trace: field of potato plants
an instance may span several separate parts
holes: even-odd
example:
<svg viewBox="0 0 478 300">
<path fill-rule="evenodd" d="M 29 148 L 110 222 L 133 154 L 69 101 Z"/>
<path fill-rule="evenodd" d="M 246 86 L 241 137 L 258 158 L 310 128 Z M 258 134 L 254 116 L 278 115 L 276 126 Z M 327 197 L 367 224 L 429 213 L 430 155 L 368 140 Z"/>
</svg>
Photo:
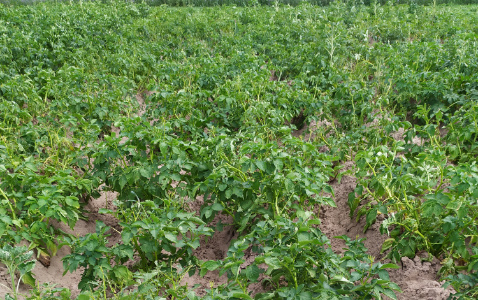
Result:
<svg viewBox="0 0 478 300">
<path fill-rule="evenodd" d="M 0 297 L 7 299 L 206 299 L 478 299 L 478 6 L 399 4 L 362 4 L 338 1 L 324 7 L 302 4 L 297 6 L 269 5 L 194 7 L 148 6 L 142 2 L 77 2 L 0 5 Z"/>
</svg>

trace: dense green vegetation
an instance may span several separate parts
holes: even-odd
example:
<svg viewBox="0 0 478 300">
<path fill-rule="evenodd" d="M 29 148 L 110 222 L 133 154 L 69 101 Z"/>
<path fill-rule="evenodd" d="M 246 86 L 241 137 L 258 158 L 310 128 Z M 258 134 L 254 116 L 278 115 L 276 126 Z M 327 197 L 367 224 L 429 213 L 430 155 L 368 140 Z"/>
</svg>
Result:
<svg viewBox="0 0 478 300">
<path fill-rule="evenodd" d="M 303 4 L 309 4 L 313 5 L 326 6 L 335 1 L 333 0 L 142 0 L 130 1 L 133 2 L 145 3 L 152 6 L 162 5 L 165 4 L 171 6 L 196 6 L 201 7 L 227 5 L 243 6 L 266 5 L 286 5 L 297 6 Z M 464 4 L 478 4 L 478 0 L 404 0 L 346 0 L 353 5 L 386 5 L 402 4 L 417 5 L 436 5 L 445 4 L 449 5 Z M 52 0 L 0 0 L 0 3 L 15 5 L 28 5 L 44 1 L 52 2 Z M 84 2 L 95 1 L 97 0 L 53 0 L 56 2 Z M 101 2 L 106 3 L 111 0 L 100 0 Z"/>
<path fill-rule="evenodd" d="M 374 261 L 360 242 L 343 236 L 349 249 L 339 256 L 328 247 L 329 239 L 316 227 L 320 220 L 312 212 L 322 205 L 335 205 L 330 180 L 340 180 L 342 163 L 353 160 L 356 166 L 346 173 L 357 177 L 357 188 L 349 195 L 350 217 L 365 218 L 369 227 L 383 214 L 382 233 L 390 236 L 382 247 L 392 261 L 424 251 L 444 262 L 440 274 L 457 292 L 453 298 L 475 299 L 478 292 L 478 169 L 476 162 L 478 151 L 478 19 L 477 6 L 359 5 L 337 2 L 329 6 L 192 8 L 150 7 L 142 3 L 45 3 L 29 6 L 0 6 L 0 260 L 20 272 L 24 281 L 34 285 L 27 249 L 54 256 L 61 245 L 69 245 L 73 252 L 64 258 L 65 273 L 84 267 L 79 299 L 114 297 L 121 299 L 377 299 L 386 295 L 393 298 L 399 287 L 390 281 L 386 270 L 397 266 Z M 112 229 L 98 221 L 95 233 L 77 238 L 49 225 L 53 219 L 73 227 L 80 218 L 86 218 L 85 204 L 103 190 L 119 192 L 115 210 L 102 209 L 101 213 L 114 215 L 119 221 L 122 242 L 109 247 L 107 238 Z M 192 251 L 222 226 L 210 225 L 218 213 L 230 215 L 239 236 L 223 260 L 200 262 Z M 178 283 L 185 272 L 204 274 L 215 269 L 228 274 L 229 284 L 212 289 L 202 298 Z M 70 299 L 67 289 L 33 288 L 30 299 Z M 291 132 L 315 121 L 321 124 L 308 139 L 293 136 Z M 205 200 L 199 212 L 191 212 L 187 203 L 200 196 Z M 261 279 L 265 291 L 253 296 L 247 286 Z M 149 90 L 142 115 L 136 95 Z M 256 260 L 245 265 L 244 252 L 253 252 Z M 403 131 L 403 139 L 392 138 L 392 132 Z M 22 241 L 27 242 L 29 249 L 16 246 Z M 16 297 L 14 275 L 11 296 Z"/>
</svg>

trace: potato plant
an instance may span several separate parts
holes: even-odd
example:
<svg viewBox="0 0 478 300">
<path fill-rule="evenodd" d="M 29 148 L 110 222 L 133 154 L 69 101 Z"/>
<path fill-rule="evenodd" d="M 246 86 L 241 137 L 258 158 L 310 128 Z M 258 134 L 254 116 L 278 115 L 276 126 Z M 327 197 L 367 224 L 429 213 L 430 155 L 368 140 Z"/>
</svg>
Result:
<svg viewBox="0 0 478 300">
<path fill-rule="evenodd" d="M 8 263 L 11 281 L 7 287 L 15 299 L 19 277 L 34 286 L 27 299 L 70 299 L 73 292 L 63 287 L 35 284 L 29 249 L 38 257 L 54 257 L 62 246 L 69 246 L 72 252 L 63 257 L 64 273 L 82 270 L 77 299 L 370 299 L 395 298 L 400 288 L 390 280 L 387 270 L 397 266 L 368 256 L 362 240 L 340 235 L 347 245 L 341 256 L 331 250 L 330 238 L 319 230 L 320 217 L 315 213 L 325 206 L 336 207 L 333 185 L 347 174 L 357 181 L 348 197 L 351 218 L 365 221 L 364 232 L 377 222 L 386 239 L 381 249 L 394 263 L 423 251 L 443 262 L 439 276 L 456 290 L 449 299 L 476 299 L 478 230 L 477 106 L 478 70 L 477 56 L 478 22 L 477 5 L 400 4 L 381 1 L 311 1 L 290 3 L 259 1 L 168 2 L 160 6 L 124 1 L 67 2 L 42 2 L 29 5 L 0 4 L 0 245 L 3 263 Z M 201 261 L 196 253 L 223 225 L 217 218 L 227 218 L 236 236 L 223 259 Z M 229 277 L 227 283 L 216 287 L 201 287 L 205 295 L 183 283 L 182 278 L 216 271 Z M 60 229 L 64 224 L 74 231 L 80 219 L 96 222 L 96 231 L 78 237 Z M 114 204 L 92 213 L 89 202 L 108 191 L 117 194 Z M 114 226 L 107 226 L 97 215 L 114 219 Z M 261 281 L 262 291 L 252 293 L 251 286 Z M 238 4 L 234 6 L 208 7 L 214 4 Z M 111 244 L 113 235 L 122 237 Z"/>
</svg>

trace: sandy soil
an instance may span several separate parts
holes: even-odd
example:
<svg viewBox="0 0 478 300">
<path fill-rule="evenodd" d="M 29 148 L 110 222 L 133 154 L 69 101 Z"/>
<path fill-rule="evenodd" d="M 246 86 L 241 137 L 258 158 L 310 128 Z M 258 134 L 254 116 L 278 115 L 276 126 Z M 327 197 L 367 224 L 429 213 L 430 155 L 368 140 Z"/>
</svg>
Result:
<svg viewBox="0 0 478 300">
<path fill-rule="evenodd" d="M 236 233 L 233 226 L 227 225 L 224 226 L 222 231 L 216 231 L 207 241 L 202 238 L 200 247 L 195 250 L 194 253 L 197 258 L 204 261 L 211 260 L 219 260 L 226 257 L 230 242 L 237 237 Z M 212 286 L 216 287 L 219 285 L 227 283 L 227 275 L 219 276 L 219 271 L 217 270 L 212 272 L 208 272 L 204 277 L 200 277 L 198 273 L 192 276 L 186 275 L 181 282 L 185 286 L 192 287 L 199 285 L 195 291 L 197 295 L 204 296 L 206 293 L 206 289 L 208 289 Z M 224 224 L 232 224 L 232 217 L 222 214 L 218 214 L 208 226 L 214 228 L 220 221 Z M 200 209 L 204 202 L 202 196 L 196 198 L 196 200 L 188 203 L 189 211 L 196 212 L 198 216 Z"/>
<path fill-rule="evenodd" d="M 72 273 L 67 273 L 63 276 L 64 269 L 61 259 L 65 256 L 71 253 L 71 249 L 65 245 L 58 251 L 56 256 L 51 257 L 50 262 L 50 266 L 46 267 L 37 260 L 33 272 L 38 284 L 49 283 L 54 284 L 58 287 L 64 287 L 70 289 L 72 293 L 72 297 L 76 297 L 79 293 L 78 286 L 83 270 L 79 269 Z M 89 233 L 95 233 L 95 228 L 96 220 L 101 220 L 107 225 L 112 227 L 117 226 L 117 221 L 110 215 L 99 214 L 98 211 L 101 208 L 107 208 L 112 209 L 112 202 L 116 197 L 116 193 L 112 192 L 103 192 L 100 198 L 92 199 L 85 208 L 90 212 L 88 221 L 78 220 L 73 230 L 63 223 L 51 222 L 51 225 L 68 233 L 77 236 L 83 236 Z M 0 263 L 0 283 L 10 287 L 10 278 L 5 266 Z M 121 237 L 111 230 L 112 235 L 110 238 L 110 243 L 115 243 L 121 240 Z M 10 290 L 0 284 L 0 299 L 4 299 L 5 295 Z M 29 287 L 21 283 L 19 291 L 22 294 L 27 294 Z"/>
<path fill-rule="evenodd" d="M 340 239 L 334 239 L 335 236 L 346 235 L 351 238 L 357 237 L 366 239 L 364 243 L 368 249 L 368 253 L 375 258 L 376 261 L 384 258 L 385 254 L 380 254 L 383 241 L 388 237 L 384 235 L 381 235 L 379 230 L 380 222 L 376 222 L 363 234 L 363 230 L 365 223 L 364 219 L 359 220 L 359 222 L 349 218 L 349 208 L 347 204 L 348 194 L 355 189 L 355 178 L 348 176 L 344 176 L 340 183 L 336 181 L 331 183 L 335 193 L 335 201 L 338 208 L 326 207 L 322 207 L 319 215 L 321 222 L 320 228 L 331 240 L 331 244 L 334 251 L 340 253 L 345 245 L 344 241 Z M 441 287 L 443 283 L 439 281 L 437 274 L 440 267 L 439 261 L 435 259 L 431 262 L 426 262 L 422 263 L 418 255 L 414 260 L 404 257 L 399 265 L 400 269 L 393 270 L 389 270 L 391 280 L 399 285 L 403 292 L 397 295 L 399 300 L 420 299 L 432 300 L 447 299 L 452 290 L 450 288 L 446 290 Z M 352 162 L 346 162 L 346 168 L 353 166 Z"/>
<path fill-rule="evenodd" d="M 375 223 L 363 234 L 364 220 L 357 222 L 349 217 L 349 208 L 347 204 L 348 194 L 355 188 L 356 180 L 351 176 L 344 176 L 339 183 L 336 179 L 330 183 L 335 192 L 336 208 L 328 207 L 322 207 L 316 212 L 321 220 L 320 228 L 330 239 L 333 250 L 340 253 L 345 245 L 342 240 L 334 239 L 335 236 L 346 235 L 352 238 L 361 237 L 366 238 L 365 245 L 369 250 L 369 254 L 373 256 L 378 260 L 384 258 L 380 253 L 382 242 L 387 238 L 379 233 L 380 222 Z M 390 271 L 391 280 L 397 283 L 404 292 L 397 296 L 401 299 L 428 299 L 432 300 L 446 299 L 450 293 L 450 290 L 444 290 L 436 275 L 440 265 L 437 260 L 422 263 L 418 255 L 414 260 L 403 258 L 399 269 Z M 62 276 L 63 272 L 62 258 L 70 252 L 69 247 L 63 247 L 56 256 L 51 258 L 51 263 L 48 268 L 37 262 L 34 271 L 35 276 L 39 283 L 53 283 L 60 287 L 66 287 L 70 289 L 74 297 L 79 293 L 77 286 L 80 279 L 82 270 Z M 109 226 L 114 227 L 118 226 L 117 221 L 114 217 L 97 213 L 100 208 L 114 209 L 113 201 L 117 195 L 112 192 L 103 192 L 101 198 L 93 199 L 88 203 L 89 221 L 79 220 L 73 231 L 64 224 L 52 223 L 52 225 L 74 235 L 81 236 L 95 231 L 95 221 L 100 220 Z M 195 251 L 195 255 L 201 260 L 221 259 L 225 257 L 231 240 L 237 237 L 237 234 L 232 226 L 224 226 L 224 230 L 216 233 L 207 241 L 202 241 L 201 246 Z M 218 271 L 207 273 L 203 278 L 198 275 L 184 277 L 182 283 L 192 287 L 197 286 L 196 291 L 197 295 L 205 295 L 205 289 L 210 288 L 211 283 L 216 286 L 227 282 L 226 274 L 220 277 Z M 5 286 L 9 286 L 9 276 L 4 265 L 0 265 L 0 288 L 0 298 L 3 298 L 8 291 Z M 200 197 L 189 204 L 190 210 L 198 212 L 203 201 Z M 210 226 L 214 227 L 219 220 L 226 224 L 232 221 L 229 216 L 218 215 L 215 220 Z M 312 137 L 310 131 L 305 128 L 294 134 L 308 139 Z M 141 106 L 140 114 L 144 113 L 144 98 L 138 94 L 137 99 Z M 121 240 L 119 234 L 112 233 L 110 243 L 115 243 Z M 343 171 L 353 167 L 353 162 L 345 162 Z M 251 291 L 258 292 L 261 288 L 260 284 L 251 286 Z M 322 125 L 330 125 L 313 123 L 308 129 L 314 129 Z M 394 138 L 400 139 L 403 134 L 403 128 L 401 132 L 396 132 Z M 19 291 L 25 293 L 28 288 L 22 284 Z M 119 134 L 119 129 L 115 129 Z"/>
</svg>

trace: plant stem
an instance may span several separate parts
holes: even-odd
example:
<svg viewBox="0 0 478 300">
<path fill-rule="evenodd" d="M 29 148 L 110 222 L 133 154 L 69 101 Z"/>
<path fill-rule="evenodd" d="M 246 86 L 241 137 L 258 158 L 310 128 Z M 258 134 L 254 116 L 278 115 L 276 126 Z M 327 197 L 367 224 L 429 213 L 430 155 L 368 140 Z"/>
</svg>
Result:
<svg viewBox="0 0 478 300">
<path fill-rule="evenodd" d="M 14 210 L 12 205 L 10 201 L 3 190 L 3 189 L 0 188 L 0 192 L 6 200 L 12 213 L 14 221 L 15 220 L 17 219 L 15 212 L 15 210 Z"/>
</svg>

